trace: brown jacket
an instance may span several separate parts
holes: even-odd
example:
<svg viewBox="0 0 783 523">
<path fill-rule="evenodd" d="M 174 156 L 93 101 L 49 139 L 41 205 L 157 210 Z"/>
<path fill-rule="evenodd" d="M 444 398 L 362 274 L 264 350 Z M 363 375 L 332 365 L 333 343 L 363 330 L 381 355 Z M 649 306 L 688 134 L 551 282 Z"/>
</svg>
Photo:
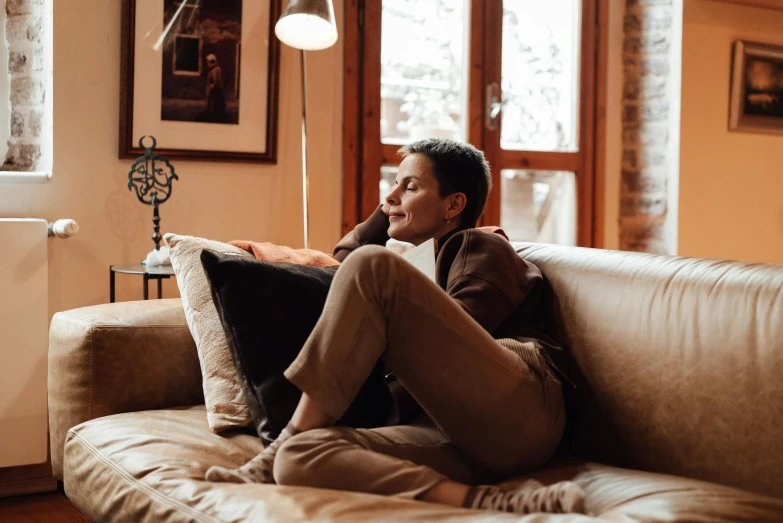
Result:
<svg viewBox="0 0 783 523">
<path fill-rule="evenodd" d="M 503 236 L 474 228 L 455 230 L 438 240 L 439 248 L 436 261 L 436 281 L 470 316 L 496 338 L 524 336 L 529 329 L 522 329 L 517 333 L 511 324 L 503 324 L 513 316 L 518 326 L 537 327 L 540 322 L 542 275 L 537 267 L 521 258 Z M 389 221 L 379 207 L 366 221 L 360 224 L 340 241 L 334 249 L 334 257 L 341 262 L 354 250 L 364 245 L 384 245 L 389 239 L 388 233 Z"/>
<path fill-rule="evenodd" d="M 559 345 L 545 334 L 544 281 L 542 274 L 536 266 L 520 257 L 504 236 L 475 228 L 454 230 L 438 240 L 439 249 L 436 260 L 436 281 L 464 310 L 496 339 L 513 338 L 523 342 L 534 341 L 542 350 L 542 354 L 553 372 L 573 389 L 575 384 L 569 377 L 572 361 Z M 333 257 L 342 262 L 353 250 L 365 245 L 385 245 L 389 238 L 388 234 L 389 220 L 379 207 L 371 216 L 343 238 L 334 249 Z M 403 423 L 410 419 L 418 410 L 411 397 L 393 382 L 390 386 L 395 398 L 397 413 L 392 424 Z M 569 398 L 571 391 L 564 391 Z"/>
</svg>

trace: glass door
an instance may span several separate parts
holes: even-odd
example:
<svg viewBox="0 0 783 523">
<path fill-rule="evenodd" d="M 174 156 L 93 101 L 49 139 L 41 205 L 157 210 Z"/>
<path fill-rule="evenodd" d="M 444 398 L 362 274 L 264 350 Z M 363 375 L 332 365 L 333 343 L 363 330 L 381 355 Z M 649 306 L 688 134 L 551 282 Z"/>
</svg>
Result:
<svg viewBox="0 0 783 523">
<path fill-rule="evenodd" d="M 470 36 L 469 23 L 470 3 L 466 0 L 438 0 L 423 2 L 419 0 L 382 0 L 381 28 L 380 92 L 381 96 L 380 131 L 385 166 L 381 166 L 380 201 L 384 200 L 396 178 L 398 160 L 396 153 L 400 146 L 425 138 L 444 138 L 467 142 L 467 125 L 468 113 L 467 100 L 468 86 L 467 67 L 469 51 L 468 45 Z"/>
<path fill-rule="evenodd" d="M 593 136 L 596 0 L 399 0 L 360 3 L 361 75 L 354 80 L 361 100 L 353 100 L 352 90 L 346 89 L 346 127 L 350 127 L 351 103 L 361 112 L 355 142 L 347 144 L 346 159 L 357 162 L 346 177 L 346 217 L 355 211 L 358 221 L 369 215 L 390 191 L 399 161 L 397 150 L 403 145 L 422 138 L 439 137 L 468 142 L 485 152 L 493 172 L 493 188 L 481 224 L 502 226 L 513 240 L 589 246 L 592 241 Z M 346 63 L 346 74 L 354 72 Z"/>
<path fill-rule="evenodd" d="M 506 0 L 487 4 L 486 62 L 489 66 L 486 77 L 486 115 L 485 150 L 494 172 L 495 190 L 486 215 L 489 223 L 499 223 L 512 240 L 573 245 L 577 244 L 576 188 L 582 157 L 580 153 L 580 75 L 582 2 L 578 0 Z"/>
</svg>

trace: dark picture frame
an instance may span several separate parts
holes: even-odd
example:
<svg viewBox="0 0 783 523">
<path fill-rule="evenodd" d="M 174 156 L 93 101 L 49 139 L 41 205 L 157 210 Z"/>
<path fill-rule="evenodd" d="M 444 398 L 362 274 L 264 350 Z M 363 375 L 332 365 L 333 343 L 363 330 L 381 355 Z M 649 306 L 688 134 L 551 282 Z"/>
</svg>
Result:
<svg viewBox="0 0 783 523">
<path fill-rule="evenodd" d="M 777 134 L 783 135 L 783 46 L 778 46 L 739 40 L 734 43 L 731 84 L 729 123 L 729 131 Z"/>
<path fill-rule="evenodd" d="M 274 24 L 280 13 L 280 0 L 236 0 L 243 2 L 267 2 L 269 7 L 268 33 L 264 36 L 268 44 L 266 91 L 265 147 L 258 147 L 263 152 L 227 150 L 216 147 L 185 148 L 167 145 L 164 137 L 156 136 L 158 143 L 156 153 L 170 158 L 203 161 L 277 163 L 277 138 L 280 44 L 274 33 Z M 138 95 L 134 86 L 136 78 L 135 63 L 137 52 L 136 31 L 138 3 L 145 0 L 122 0 L 121 41 L 119 159 L 135 158 L 144 154 L 138 142 L 142 135 L 151 133 L 143 129 L 134 129 L 134 111 L 143 110 L 159 120 L 183 120 L 177 123 L 188 125 L 184 118 L 164 118 L 162 104 L 136 107 L 144 102 L 137 100 Z M 193 120 L 201 122 L 194 132 L 204 135 L 202 141 L 209 141 L 208 133 L 220 133 L 229 125 L 238 123 L 239 117 L 234 114 L 223 123 L 213 120 Z M 240 58 L 251 59 L 241 43 L 236 46 L 236 79 L 242 68 Z M 194 70 L 193 77 L 205 73 L 199 64 L 198 73 Z M 233 88 L 239 93 L 239 80 Z"/>
</svg>

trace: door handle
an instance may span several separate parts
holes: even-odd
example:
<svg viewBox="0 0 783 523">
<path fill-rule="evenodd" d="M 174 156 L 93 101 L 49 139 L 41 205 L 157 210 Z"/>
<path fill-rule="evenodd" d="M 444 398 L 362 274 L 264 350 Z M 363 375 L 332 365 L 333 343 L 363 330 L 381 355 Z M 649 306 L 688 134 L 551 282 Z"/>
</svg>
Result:
<svg viewBox="0 0 783 523">
<path fill-rule="evenodd" d="M 500 95 L 500 90 L 499 85 L 495 82 L 486 85 L 486 94 L 485 99 L 486 103 L 485 112 L 485 125 L 488 130 L 493 131 L 498 129 L 500 118 L 500 114 L 506 102 L 501 100 Z"/>
</svg>

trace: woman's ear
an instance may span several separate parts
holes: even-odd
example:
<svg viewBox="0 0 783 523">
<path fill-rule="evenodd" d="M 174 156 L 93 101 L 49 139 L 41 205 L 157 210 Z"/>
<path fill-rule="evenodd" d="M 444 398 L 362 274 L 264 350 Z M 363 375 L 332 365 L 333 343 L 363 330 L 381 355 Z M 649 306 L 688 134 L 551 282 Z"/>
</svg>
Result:
<svg viewBox="0 0 783 523">
<path fill-rule="evenodd" d="M 454 217 L 460 214 L 464 209 L 466 205 L 467 201 L 466 194 L 459 192 L 461 193 L 455 193 L 449 196 L 448 212 Z"/>
</svg>

